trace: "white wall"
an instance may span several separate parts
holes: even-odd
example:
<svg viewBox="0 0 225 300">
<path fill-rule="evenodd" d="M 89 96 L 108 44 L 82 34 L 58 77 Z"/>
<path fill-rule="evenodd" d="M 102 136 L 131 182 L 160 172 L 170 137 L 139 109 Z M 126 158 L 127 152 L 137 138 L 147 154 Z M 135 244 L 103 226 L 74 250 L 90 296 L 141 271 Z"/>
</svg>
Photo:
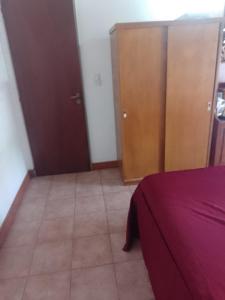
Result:
<svg viewBox="0 0 225 300">
<path fill-rule="evenodd" d="M 106 0 L 74 0 L 75 2 L 81 58 L 85 95 L 91 155 L 92 162 L 97 162 L 115 160 L 117 156 L 116 151 L 114 111 L 112 85 L 111 64 L 110 52 L 109 29 L 117 22 L 149 21 L 152 20 L 174 19 L 185 13 L 192 12 L 205 12 L 223 7 L 224 0 L 202 0 L 198 1 L 194 0 Z M 102 86 L 95 83 L 95 76 L 101 74 Z"/>
<path fill-rule="evenodd" d="M 148 6 L 148 0 L 113 0 L 109 1 L 105 0 L 75 0 L 76 13 L 77 17 L 78 32 L 81 54 L 81 58 L 85 95 L 89 136 L 91 152 L 91 158 L 92 162 L 97 162 L 115 160 L 117 156 L 116 151 L 116 144 L 113 100 L 110 51 L 109 30 L 115 22 L 121 22 L 145 20 L 150 20 L 150 11 L 146 10 L 146 6 Z M 95 75 L 101 74 L 102 85 L 98 86 L 95 82 Z"/>
<path fill-rule="evenodd" d="M 18 94 L 9 52 L 8 43 L 6 37 L 2 16 L 0 12 L 0 225 L 1 225 L 24 178 L 28 169 L 32 169 L 33 165 L 28 142 L 20 105 L 18 98 Z"/>
</svg>

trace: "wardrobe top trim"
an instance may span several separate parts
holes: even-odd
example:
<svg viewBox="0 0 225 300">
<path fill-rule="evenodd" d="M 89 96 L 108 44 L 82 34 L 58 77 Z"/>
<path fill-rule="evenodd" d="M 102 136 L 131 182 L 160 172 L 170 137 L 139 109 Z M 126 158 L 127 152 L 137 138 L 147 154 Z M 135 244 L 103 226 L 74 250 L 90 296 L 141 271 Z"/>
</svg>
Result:
<svg viewBox="0 0 225 300">
<path fill-rule="evenodd" d="M 225 18 L 207 18 L 203 19 L 180 19 L 172 21 L 159 21 L 145 22 L 125 23 L 118 23 L 113 26 L 110 31 L 111 34 L 115 31 L 123 29 L 129 29 L 142 28 L 159 26 L 163 26 L 167 27 L 173 25 L 192 24 L 212 23 L 218 22 L 219 23 L 225 23 Z"/>
</svg>

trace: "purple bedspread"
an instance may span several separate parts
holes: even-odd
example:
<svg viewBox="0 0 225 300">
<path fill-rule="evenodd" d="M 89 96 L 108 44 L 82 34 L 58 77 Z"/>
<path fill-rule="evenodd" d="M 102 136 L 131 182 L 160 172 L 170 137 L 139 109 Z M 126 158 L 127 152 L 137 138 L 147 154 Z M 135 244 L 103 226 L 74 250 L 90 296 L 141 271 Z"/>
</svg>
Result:
<svg viewBox="0 0 225 300">
<path fill-rule="evenodd" d="M 190 299 L 203 300 L 221 300 L 225 299 L 225 167 L 216 167 L 189 171 L 175 172 L 158 174 L 147 177 L 140 183 L 132 198 L 128 221 L 127 236 L 127 242 L 124 249 L 127 251 L 132 247 L 132 242 L 135 237 L 140 236 L 142 249 L 147 267 L 151 274 L 151 263 L 152 265 L 152 272 L 157 269 L 157 264 L 154 269 L 154 264 L 163 260 L 163 251 L 157 252 L 157 234 L 152 232 L 150 227 L 149 223 L 152 218 L 164 244 L 183 283 L 189 294 Z M 159 276 L 157 277 L 152 274 L 153 280 L 153 290 L 159 291 L 159 287 L 163 286 Z M 169 275 L 169 262 L 164 262 L 163 268 L 165 273 L 161 278 L 166 278 L 166 271 Z M 158 299 L 169 299 L 168 294 L 163 295 L 163 291 L 158 292 Z M 151 249 L 153 249 L 154 261 L 151 258 Z M 175 298 L 173 300 L 184 300 Z"/>
</svg>

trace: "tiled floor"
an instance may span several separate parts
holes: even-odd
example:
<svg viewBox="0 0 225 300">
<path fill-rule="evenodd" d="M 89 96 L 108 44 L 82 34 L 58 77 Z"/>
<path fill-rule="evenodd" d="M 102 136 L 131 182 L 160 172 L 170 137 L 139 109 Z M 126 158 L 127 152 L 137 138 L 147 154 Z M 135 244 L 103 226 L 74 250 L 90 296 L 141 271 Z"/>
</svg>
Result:
<svg viewBox="0 0 225 300">
<path fill-rule="evenodd" d="M 7 239 L 0 252 L 0 300 L 154 300 L 140 250 L 138 244 L 131 252 L 126 253 L 121 250 L 125 239 L 125 227 L 130 198 L 135 186 L 123 186 L 117 169 L 111 169 L 86 173 L 62 175 L 33 179 L 20 208 L 15 222 Z"/>
</svg>

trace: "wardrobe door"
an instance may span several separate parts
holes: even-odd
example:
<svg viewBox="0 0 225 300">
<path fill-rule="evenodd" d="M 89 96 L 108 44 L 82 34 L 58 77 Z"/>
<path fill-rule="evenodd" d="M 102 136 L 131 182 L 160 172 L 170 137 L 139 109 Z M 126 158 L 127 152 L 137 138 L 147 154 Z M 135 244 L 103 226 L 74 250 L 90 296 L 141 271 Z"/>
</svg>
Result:
<svg viewBox="0 0 225 300">
<path fill-rule="evenodd" d="M 189 23 L 169 26 L 168 33 L 167 82 L 166 113 L 166 128 L 165 151 L 165 171 L 190 169 L 206 167 L 208 163 L 208 158 L 209 142 L 212 114 L 212 104 L 214 96 L 214 88 L 220 23 L 215 22 L 210 23 Z"/>
<path fill-rule="evenodd" d="M 160 172 L 162 164 L 162 154 L 163 106 L 165 99 L 165 75 L 166 63 L 165 65 L 166 49 L 165 45 L 166 37 L 166 29 L 162 27 L 150 27 L 146 28 L 137 28 L 121 30 L 119 34 L 119 54 L 120 76 L 120 110 L 122 142 L 122 165 L 123 177 L 125 182 L 139 180 L 148 174 Z"/>
</svg>

